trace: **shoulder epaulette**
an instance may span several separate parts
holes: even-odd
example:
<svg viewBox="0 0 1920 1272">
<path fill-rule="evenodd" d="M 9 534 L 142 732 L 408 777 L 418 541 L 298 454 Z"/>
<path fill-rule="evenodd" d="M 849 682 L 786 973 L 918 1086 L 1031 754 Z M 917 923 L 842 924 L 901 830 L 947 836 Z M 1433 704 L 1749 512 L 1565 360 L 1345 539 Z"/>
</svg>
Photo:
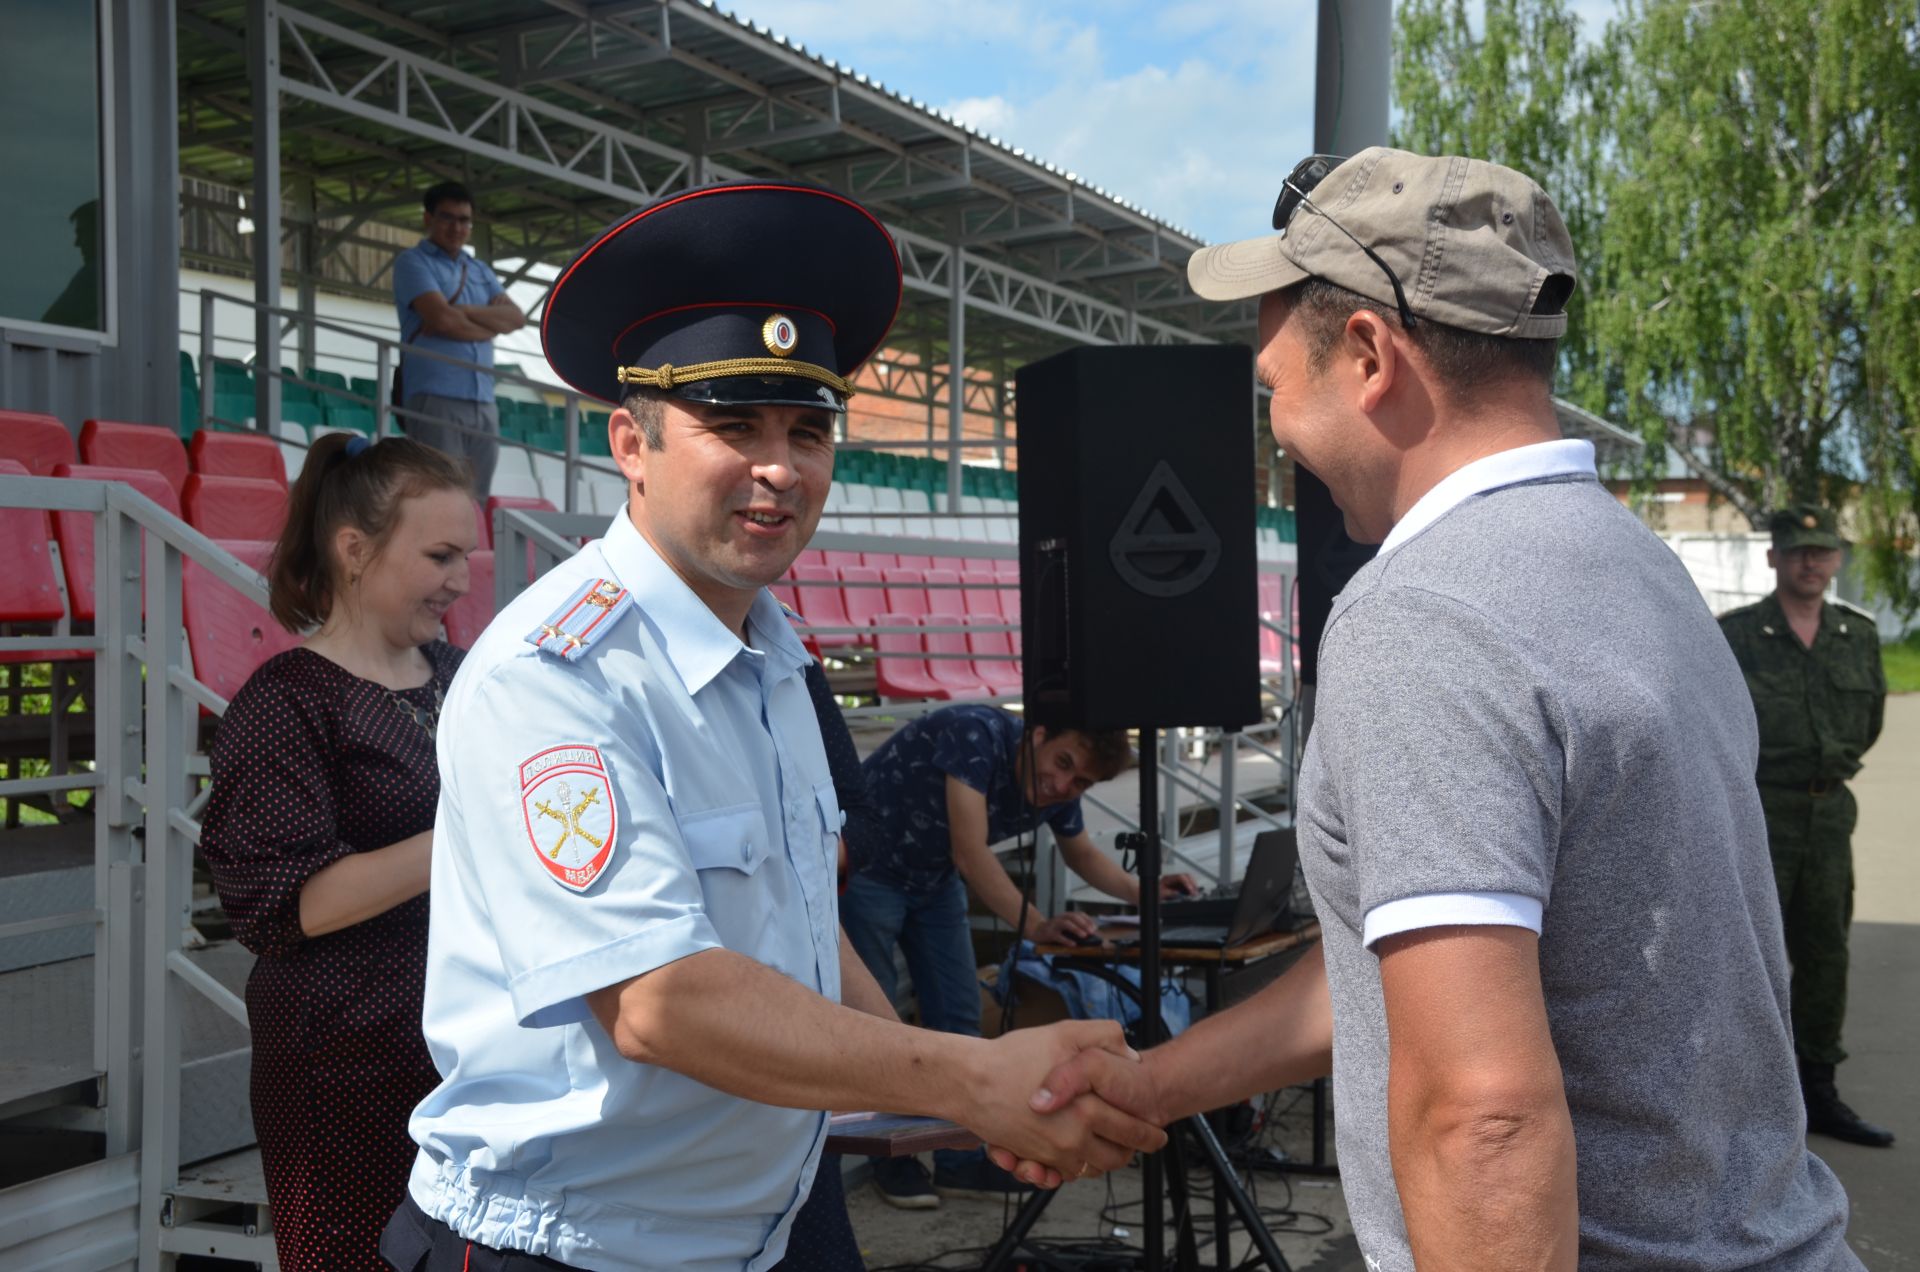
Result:
<svg viewBox="0 0 1920 1272">
<path fill-rule="evenodd" d="M 1858 617 L 1877 623 L 1877 616 L 1870 611 L 1856 604 L 1837 598 L 1830 598 L 1828 603 L 1833 605 L 1842 610 L 1847 611 Z"/>
<path fill-rule="evenodd" d="M 619 619 L 634 603 L 631 593 L 612 580 L 597 577 L 581 584 L 552 614 L 524 638 L 538 650 L 575 663 L 614 627 Z"/>
<path fill-rule="evenodd" d="M 1754 602 L 1723 612 L 1717 616 L 1718 621 L 1723 624 L 1729 621 L 1746 617 L 1758 608 L 1758 602 Z"/>
</svg>

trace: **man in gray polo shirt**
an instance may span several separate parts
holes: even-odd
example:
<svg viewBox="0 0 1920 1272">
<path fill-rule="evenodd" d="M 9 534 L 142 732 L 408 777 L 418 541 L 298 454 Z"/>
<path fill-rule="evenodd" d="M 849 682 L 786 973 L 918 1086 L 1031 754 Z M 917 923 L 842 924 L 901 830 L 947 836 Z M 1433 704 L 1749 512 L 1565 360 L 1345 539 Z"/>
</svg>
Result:
<svg viewBox="0 0 1920 1272">
<path fill-rule="evenodd" d="M 1576 267 L 1566 229 L 1547 195 L 1522 174 L 1483 162 L 1372 149 L 1347 160 L 1307 160 L 1286 182 L 1270 237 L 1203 250 L 1189 265 L 1194 289 L 1210 299 L 1262 296 L 1260 375 L 1273 390 L 1272 429 L 1283 448 L 1327 481 L 1354 540 L 1382 545 L 1336 601 L 1322 644 L 1318 713 L 1300 776 L 1299 839 L 1324 943 L 1256 998 L 1151 1053 L 1135 1073 L 1095 1063 L 1057 1069 L 1036 1101 L 1043 1108 L 1088 1087 L 1158 1122 L 1334 1071 L 1341 1170 L 1357 1237 L 1369 1269 L 1857 1269 L 1844 1238 L 1848 1201 L 1831 1171 L 1807 1151 L 1787 1011 L 1787 964 L 1754 771 L 1758 741 L 1750 697 L 1711 615 L 1676 558 L 1596 481 L 1590 445 L 1560 439 L 1549 384 Z"/>
</svg>

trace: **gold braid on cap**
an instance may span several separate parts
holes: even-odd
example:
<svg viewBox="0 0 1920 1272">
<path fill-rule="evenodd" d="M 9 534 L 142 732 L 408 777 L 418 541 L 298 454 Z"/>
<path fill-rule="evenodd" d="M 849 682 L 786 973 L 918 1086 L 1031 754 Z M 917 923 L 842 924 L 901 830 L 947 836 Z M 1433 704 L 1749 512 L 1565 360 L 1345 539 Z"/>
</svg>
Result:
<svg viewBox="0 0 1920 1272">
<path fill-rule="evenodd" d="M 765 357 L 728 359 L 678 366 L 668 363 L 655 368 L 624 366 L 617 368 L 617 382 L 669 390 L 676 385 L 709 379 L 739 376 L 778 376 L 811 379 L 832 388 L 844 398 L 850 398 L 857 391 L 849 380 L 817 365 L 778 358 Z"/>
</svg>

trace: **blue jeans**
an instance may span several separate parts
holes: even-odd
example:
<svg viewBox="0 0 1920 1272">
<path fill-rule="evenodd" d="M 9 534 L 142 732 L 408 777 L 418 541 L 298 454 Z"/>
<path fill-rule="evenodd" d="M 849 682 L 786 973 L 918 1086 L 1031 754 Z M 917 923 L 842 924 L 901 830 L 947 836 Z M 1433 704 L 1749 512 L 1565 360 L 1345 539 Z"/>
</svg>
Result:
<svg viewBox="0 0 1920 1272">
<path fill-rule="evenodd" d="M 942 1032 L 980 1037 L 981 996 L 967 917 L 967 890 L 957 875 L 931 894 L 910 894 L 861 874 L 854 875 L 841 899 L 841 920 L 851 944 L 890 1001 L 896 993 L 894 946 L 902 948 L 918 998 L 920 1025 Z M 962 1166 L 983 1156 L 984 1150 L 936 1150 L 936 1168 Z"/>
</svg>

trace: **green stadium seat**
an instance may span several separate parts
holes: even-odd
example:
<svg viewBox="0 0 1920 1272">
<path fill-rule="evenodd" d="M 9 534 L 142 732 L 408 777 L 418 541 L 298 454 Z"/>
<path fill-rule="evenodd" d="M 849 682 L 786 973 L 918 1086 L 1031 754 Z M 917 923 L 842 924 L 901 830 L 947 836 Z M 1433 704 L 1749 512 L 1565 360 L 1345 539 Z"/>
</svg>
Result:
<svg viewBox="0 0 1920 1272">
<path fill-rule="evenodd" d="M 330 396 L 320 407 L 320 416 L 326 427 L 349 429 L 370 436 L 377 425 L 374 409 L 342 398 Z M 290 419 L 295 417 L 283 411 L 283 415 Z"/>
<path fill-rule="evenodd" d="M 311 384 L 347 390 L 349 386 L 347 378 L 340 373 L 308 367 L 302 369 L 301 378 Z"/>
</svg>

